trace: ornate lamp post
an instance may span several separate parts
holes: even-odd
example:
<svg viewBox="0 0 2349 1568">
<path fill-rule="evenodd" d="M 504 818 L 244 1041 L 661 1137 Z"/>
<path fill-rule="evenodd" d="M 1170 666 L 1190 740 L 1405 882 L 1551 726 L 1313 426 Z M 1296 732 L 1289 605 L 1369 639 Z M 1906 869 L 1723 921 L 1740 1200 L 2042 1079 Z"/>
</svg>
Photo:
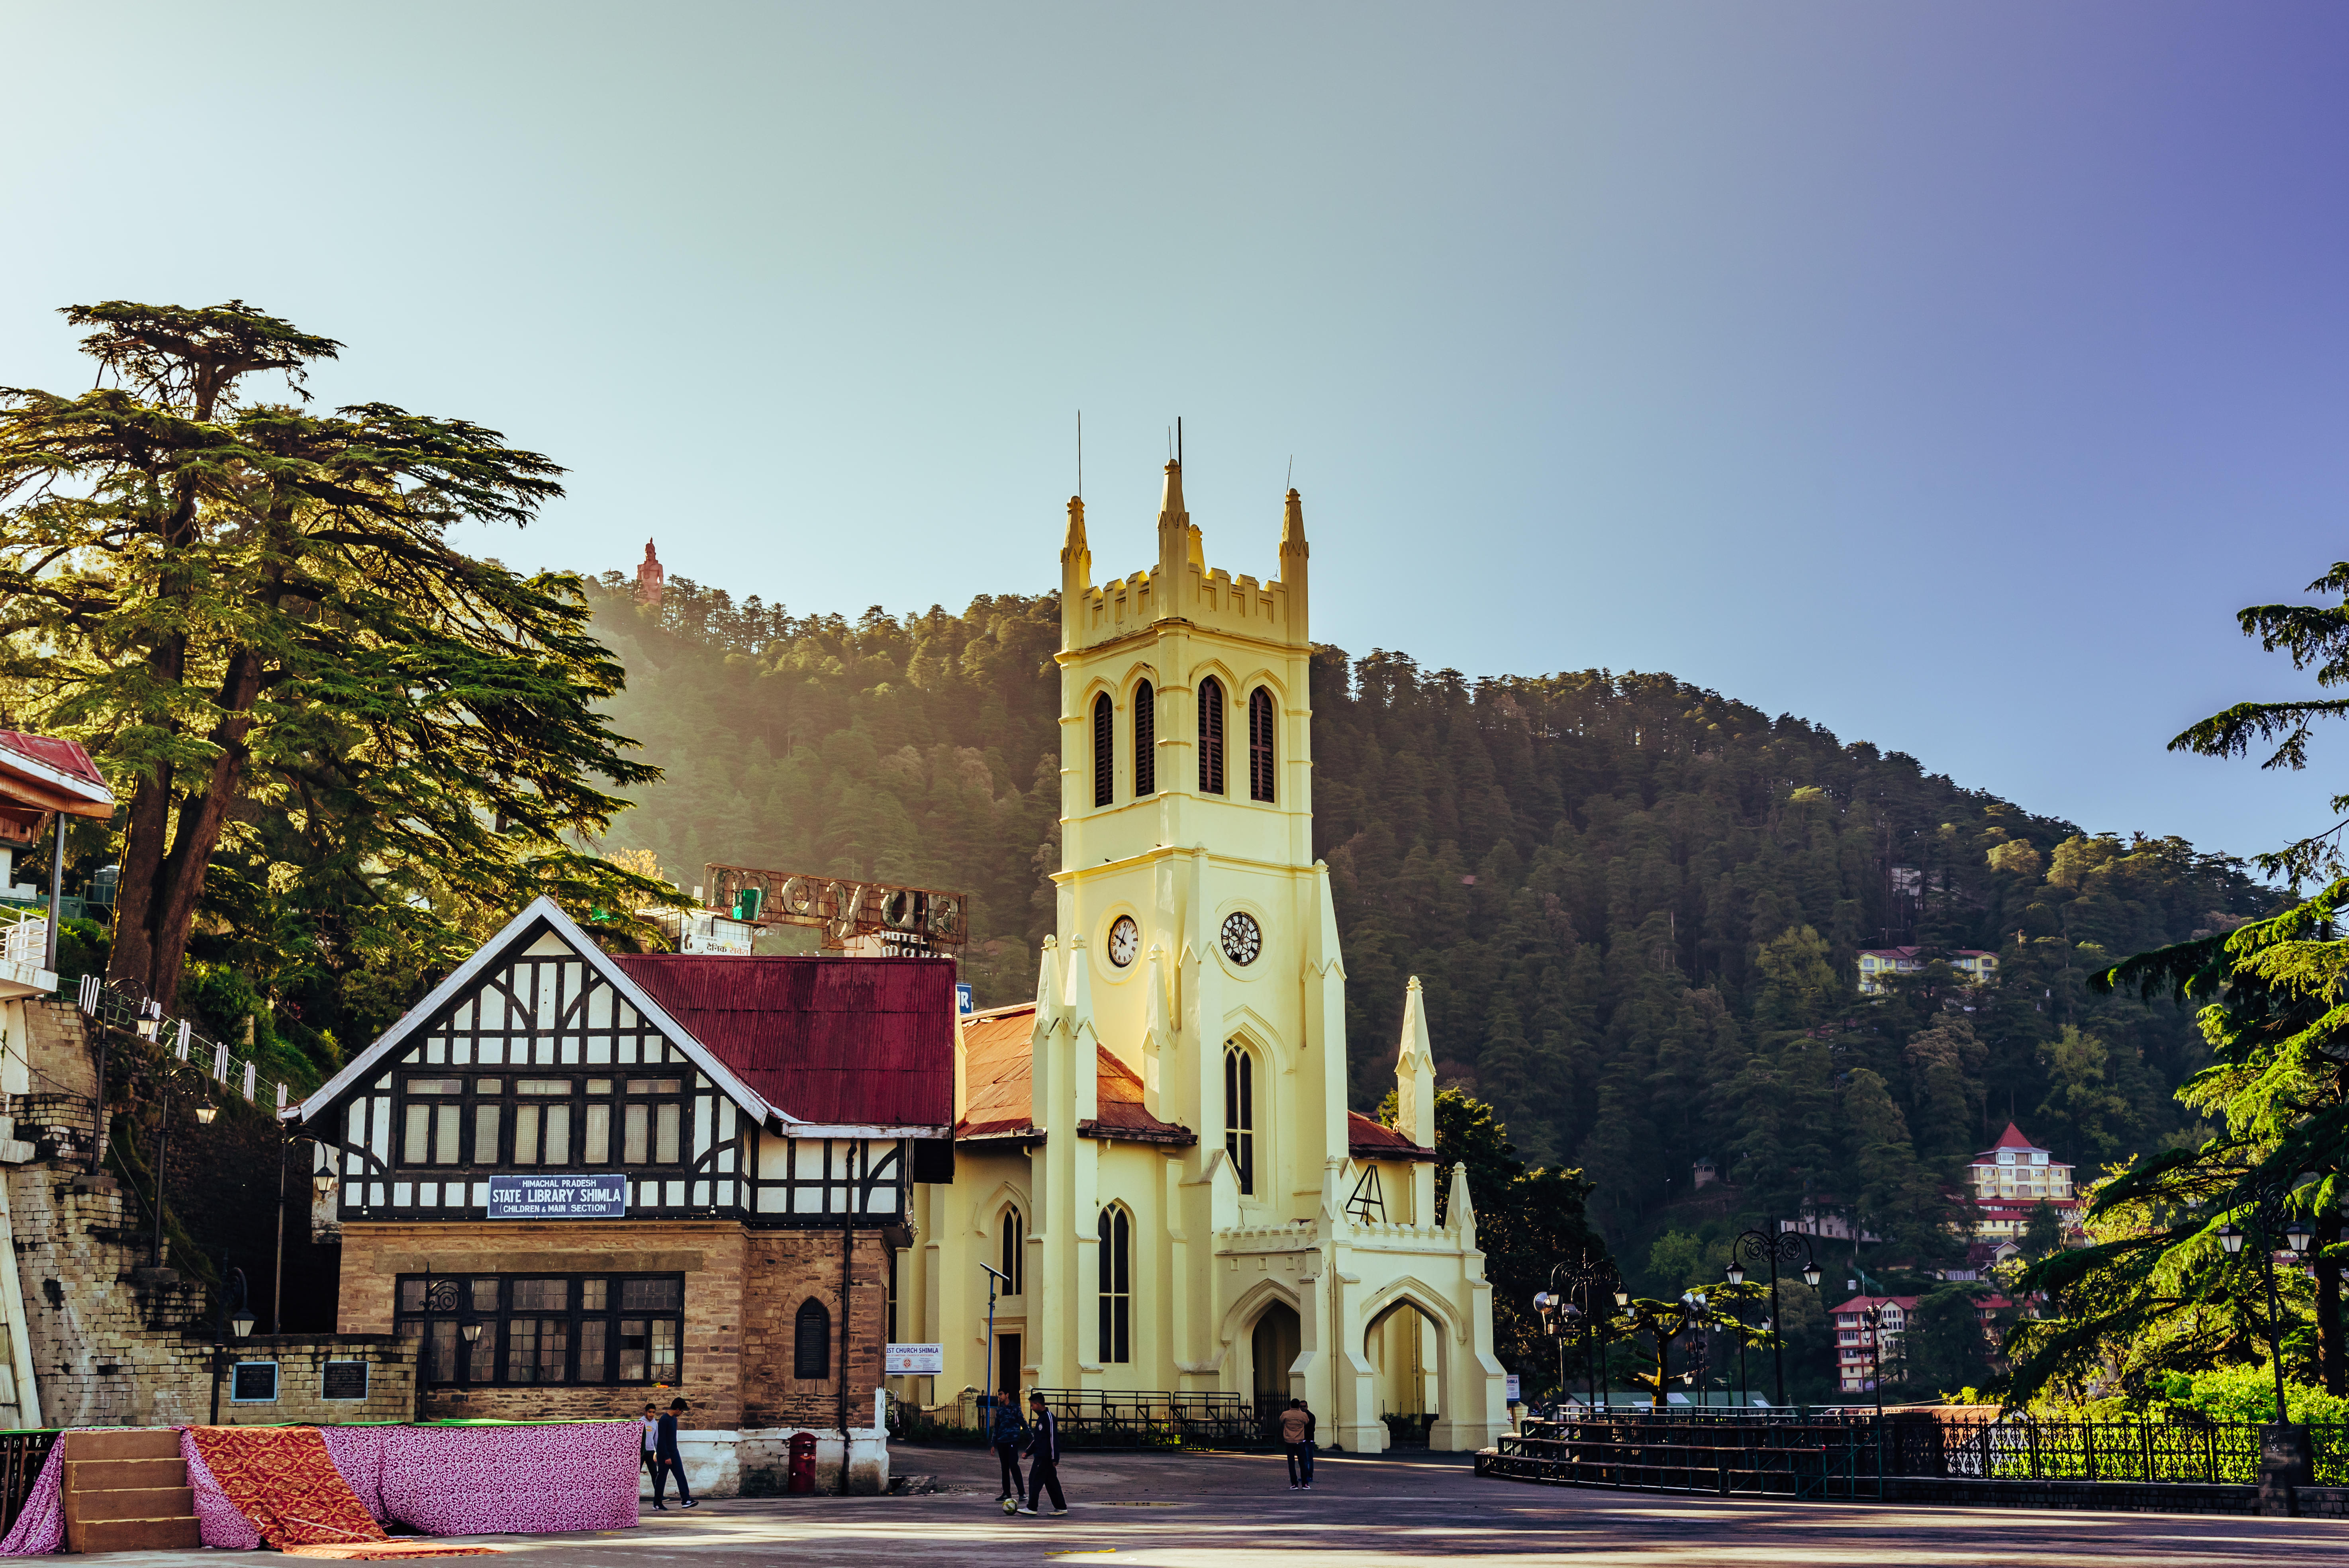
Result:
<svg viewBox="0 0 2349 1568">
<path fill-rule="evenodd" d="M 1750 1230 L 1735 1237 L 1726 1277 L 1733 1285 L 1742 1284 L 1745 1274 L 1744 1262 L 1767 1262 L 1777 1405 L 1786 1405 L 1782 1337 L 1774 1326 L 1784 1320 L 1778 1295 L 1779 1264 L 1801 1262 L 1800 1276 L 1806 1284 L 1816 1289 L 1820 1283 L 1820 1271 L 1814 1258 L 1809 1237 L 1798 1232 L 1776 1231 L 1775 1220 L 1772 1231 Z"/>
<path fill-rule="evenodd" d="M 1584 1253 L 1574 1263 L 1559 1263 L 1553 1267 L 1549 1291 L 1537 1294 L 1532 1302 L 1547 1335 L 1557 1344 L 1559 1389 L 1562 1398 L 1566 1385 L 1565 1338 L 1569 1332 L 1577 1331 L 1583 1341 L 1593 1409 L 1598 1404 L 1597 1371 L 1591 1347 L 1594 1333 L 1603 1336 L 1604 1326 L 1594 1299 L 1600 1285 L 1609 1280 L 1613 1272 L 1608 1265 Z M 1617 1293 L 1618 1305 L 1628 1299 L 1626 1293 Z"/>
<path fill-rule="evenodd" d="M 2281 1357 L 2281 1312 L 2274 1264 L 2274 1238 L 2291 1194 L 2291 1184 L 2280 1182 L 2254 1191 L 2248 1217 L 2261 1236 L 2269 1311 L 2268 1337 L 2274 1377 L 2279 1425 L 2290 1424 Z M 2304 1222 L 2296 1219 L 2280 1229 L 2286 1243 L 2295 1254 L 2305 1254 L 2313 1233 Z M 2230 1221 L 2220 1225 L 2218 1233 L 2223 1250 L 2230 1255 L 2240 1253 L 2247 1233 Z"/>
</svg>

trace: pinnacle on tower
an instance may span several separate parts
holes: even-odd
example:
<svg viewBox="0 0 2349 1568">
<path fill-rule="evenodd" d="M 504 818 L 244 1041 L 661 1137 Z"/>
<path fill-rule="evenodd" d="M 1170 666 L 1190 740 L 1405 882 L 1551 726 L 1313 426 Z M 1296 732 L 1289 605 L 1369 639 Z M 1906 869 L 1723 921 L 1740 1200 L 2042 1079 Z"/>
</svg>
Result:
<svg viewBox="0 0 2349 1568">
<path fill-rule="evenodd" d="M 1090 555 L 1084 520 L 1083 501 L 1081 497 L 1072 496 L 1068 502 L 1068 521 L 1061 557 L 1064 565 L 1077 556 Z"/>
<path fill-rule="evenodd" d="M 1284 557 L 1293 552 L 1301 555 L 1308 551 L 1303 521 L 1300 492 L 1291 487 L 1286 494 L 1280 548 Z"/>
</svg>

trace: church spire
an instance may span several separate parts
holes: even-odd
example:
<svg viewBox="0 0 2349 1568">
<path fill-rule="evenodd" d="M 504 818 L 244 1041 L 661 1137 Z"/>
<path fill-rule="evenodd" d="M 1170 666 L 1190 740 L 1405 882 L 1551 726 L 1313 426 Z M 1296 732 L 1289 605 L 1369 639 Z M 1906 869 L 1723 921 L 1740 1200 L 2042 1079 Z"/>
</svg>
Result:
<svg viewBox="0 0 2349 1568">
<path fill-rule="evenodd" d="M 1300 493 L 1293 487 L 1287 490 L 1278 552 L 1279 581 L 1287 592 L 1287 614 L 1291 634 L 1302 640 L 1309 634 L 1309 547 L 1305 533 Z"/>
<path fill-rule="evenodd" d="M 1410 977 L 1395 1073 L 1398 1129 L 1422 1148 L 1432 1148 L 1435 1142 L 1433 1064 L 1422 984 L 1416 975 Z"/>
<path fill-rule="evenodd" d="M 1061 603 L 1064 630 L 1083 624 L 1077 609 L 1092 587 L 1090 551 L 1086 535 L 1082 498 L 1072 496 L 1068 502 L 1068 519 L 1061 559 L 1062 569 Z"/>
</svg>

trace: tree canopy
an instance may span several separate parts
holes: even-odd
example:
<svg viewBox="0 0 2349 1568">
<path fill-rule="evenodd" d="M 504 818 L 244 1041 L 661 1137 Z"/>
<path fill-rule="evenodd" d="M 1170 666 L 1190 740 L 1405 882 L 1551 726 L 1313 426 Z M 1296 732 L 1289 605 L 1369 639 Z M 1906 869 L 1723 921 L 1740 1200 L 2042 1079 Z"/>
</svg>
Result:
<svg viewBox="0 0 2349 1568">
<path fill-rule="evenodd" d="M 330 1057 L 337 1022 L 365 1030 L 397 1015 L 423 973 L 448 966 L 484 925 L 539 890 L 611 912 L 624 932 L 636 905 L 667 890 L 621 872 L 581 847 L 625 802 L 610 790 L 657 780 L 598 708 L 622 690 L 625 672 L 591 634 L 582 584 L 565 574 L 523 574 L 452 549 L 445 535 L 460 521 L 523 524 L 560 491 L 556 464 L 477 424 L 366 402 L 319 414 L 307 408 L 306 369 L 342 346 L 239 302 L 197 309 L 115 302 L 67 309 L 99 373 L 95 388 L 73 397 L 22 387 L 0 390 L 0 701 L 18 721 L 84 740 L 127 800 L 109 844 L 121 868 L 109 975 L 172 1006 L 191 962 L 207 1000 L 284 1003 L 270 1016 Z M 261 401 L 251 390 L 260 377 L 281 377 L 292 398 Z"/>
</svg>

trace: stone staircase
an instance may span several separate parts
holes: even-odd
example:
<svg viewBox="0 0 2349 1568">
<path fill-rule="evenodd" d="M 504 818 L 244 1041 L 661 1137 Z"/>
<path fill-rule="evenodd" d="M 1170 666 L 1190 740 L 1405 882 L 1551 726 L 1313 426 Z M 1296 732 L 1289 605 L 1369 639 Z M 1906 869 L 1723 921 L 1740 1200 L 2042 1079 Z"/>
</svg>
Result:
<svg viewBox="0 0 2349 1568">
<path fill-rule="evenodd" d="M 160 1428 L 67 1432 L 62 1439 L 66 1445 L 63 1493 L 66 1551 L 75 1553 L 199 1549 L 202 1543 L 176 1429 Z"/>
</svg>

